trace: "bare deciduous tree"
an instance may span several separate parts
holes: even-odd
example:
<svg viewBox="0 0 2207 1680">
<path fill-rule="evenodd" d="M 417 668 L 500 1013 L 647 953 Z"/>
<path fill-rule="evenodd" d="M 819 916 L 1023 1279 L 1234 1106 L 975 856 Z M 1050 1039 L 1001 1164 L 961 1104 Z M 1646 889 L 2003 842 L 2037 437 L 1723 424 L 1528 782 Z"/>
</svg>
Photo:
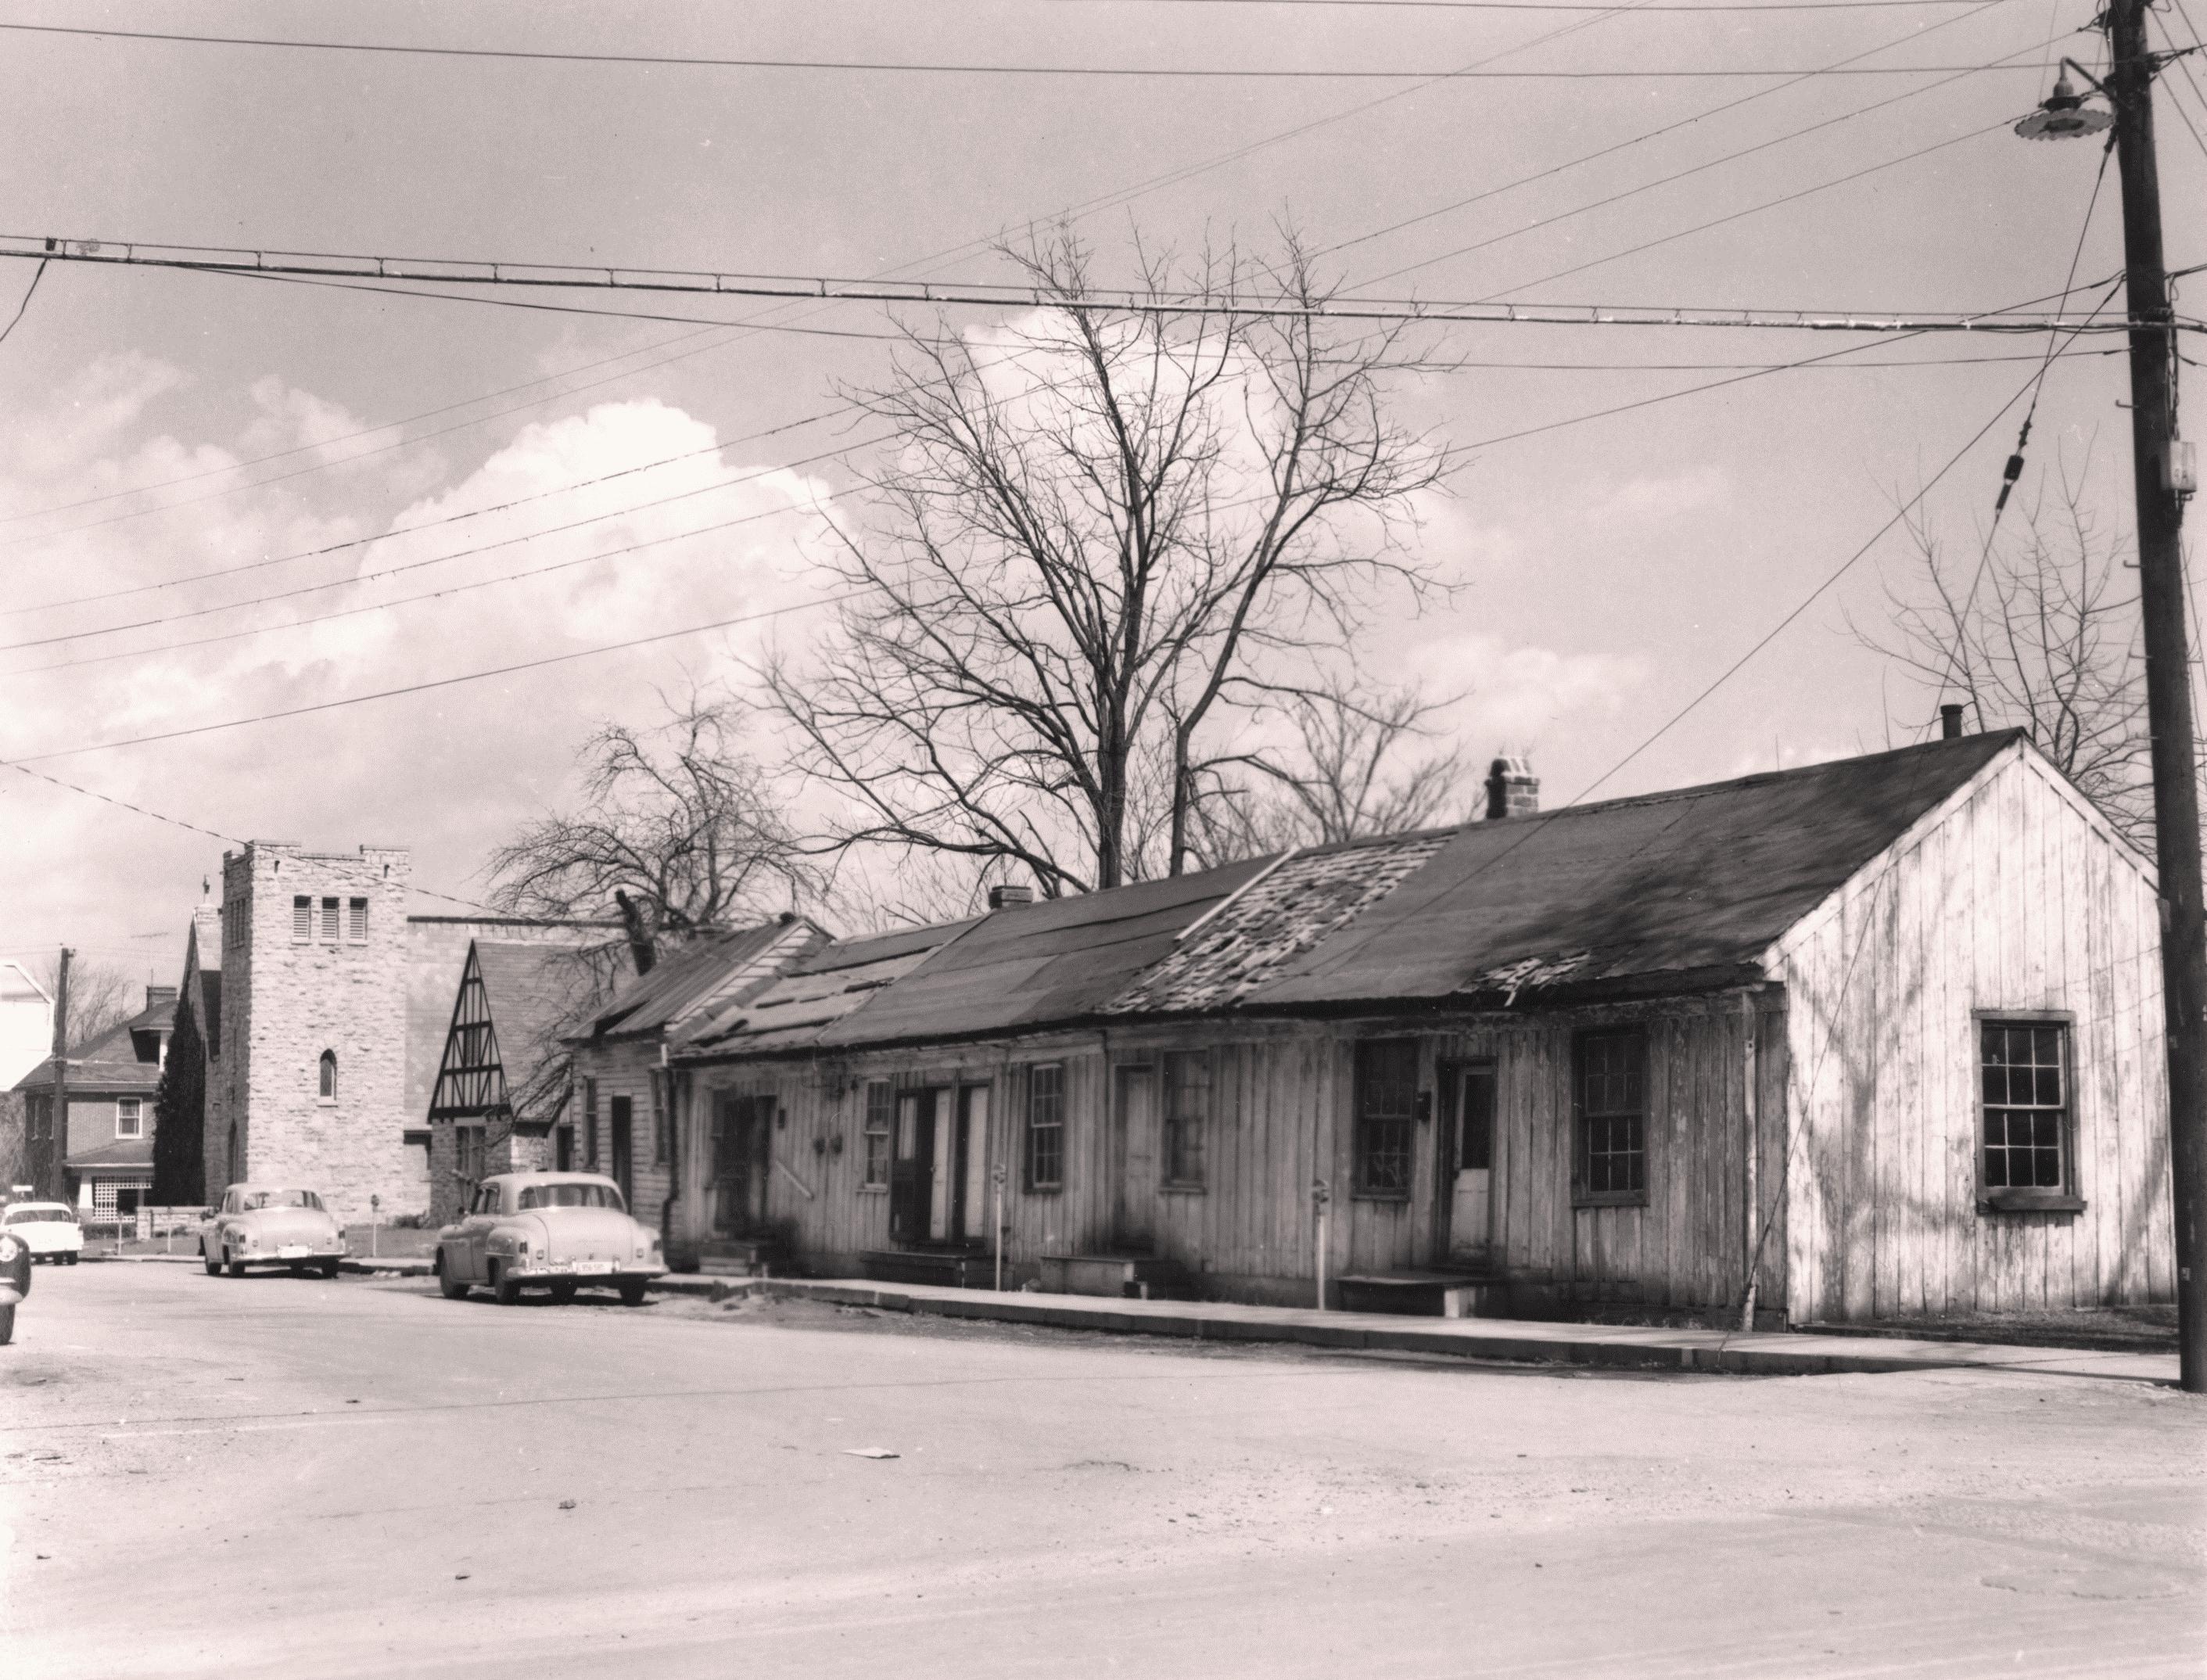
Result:
<svg viewBox="0 0 2207 1680">
<path fill-rule="evenodd" d="M 894 433 L 897 450 L 872 476 L 872 528 L 843 533 L 837 630 L 810 660 L 776 661 L 768 687 L 797 736 L 802 769 L 848 802 L 828 841 L 1026 872 L 1049 896 L 1180 870 L 1188 857 L 1206 740 L 1236 709 L 1244 678 L 1306 686 L 1350 643 L 1375 588 L 1432 589 L 1436 571 L 1400 541 L 1414 496 L 1444 476 L 1445 452 L 1390 418 L 1383 392 L 1391 377 L 1431 367 L 1400 323 L 1356 338 L 1311 315 L 1243 314 L 1234 300 L 1259 291 L 1315 305 L 1324 294 L 1292 236 L 1275 263 L 1229 252 L 1182 266 L 1137 251 L 1145 309 L 1116 307 L 1092 288 L 1088 250 L 1065 232 L 1014 257 L 1042 305 L 1019 325 L 961 336 L 912 334 L 886 388 L 855 393 L 861 409 Z"/>
<path fill-rule="evenodd" d="M 2142 654 L 2135 593 L 2126 583 L 2118 544 L 2096 530 L 2075 479 L 2064 475 L 2022 508 L 2013 537 L 1956 552 L 1923 519 L 1909 523 L 1920 565 L 1911 587 L 1887 589 L 1891 628 L 1874 632 L 1852 626 L 1862 644 L 1887 657 L 1940 699 L 1964 703 L 1978 729 L 2019 728 L 2133 840 L 2151 851 L 2151 793 Z"/>
<path fill-rule="evenodd" d="M 123 967 L 88 960 L 80 955 L 73 958 L 69 967 L 67 1030 L 63 1040 L 73 1050 L 139 1013 L 145 1006 L 144 987 Z M 58 995 L 59 954 L 57 950 L 33 965 L 34 976 L 51 998 Z"/>
<path fill-rule="evenodd" d="M 583 801 L 578 810 L 535 822 L 493 854 L 487 867 L 494 906 L 506 912 L 559 918 L 619 916 L 640 971 L 649 969 L 658 942 L 717 925 L 770 915 L 816 887 L 817 876 L 792 834 L 763 773 L 738 746 L 745 711 L 727 697 L 694 692 L 654 729 L 607 721 L 583 744 Z"/>
<path fill-rule="evenodd" d="M 1431 698 L 1418 686 L 1365 691 L 1334 677 L 1313 688 L 1274 696 L 1271 702 L 1296 738 L 1292 748 L 1228 754 L 1207 762 L 1193 810 L 1194 851 L 1207 866 L 1299 845 L 1327 844 L 1468 820 L 1463 749 L 1441 738 L 1438 720 L 1453 701 Z M 1409 756 L 1420 742 L 1434 743 L 1422 756 Z"/>
</svg>

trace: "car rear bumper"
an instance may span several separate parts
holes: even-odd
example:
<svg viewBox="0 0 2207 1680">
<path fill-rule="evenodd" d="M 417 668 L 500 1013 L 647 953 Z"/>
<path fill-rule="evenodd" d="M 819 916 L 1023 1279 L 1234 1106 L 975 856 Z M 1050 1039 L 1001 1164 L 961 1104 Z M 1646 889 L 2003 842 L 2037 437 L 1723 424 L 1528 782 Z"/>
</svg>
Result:
<svg viewBox="0 0 2207 1680">
<path fill-rule="evenodd" d="M 623 1282 L 649 1282 L 666 1275 L 666 1266 L 629 1263 L 537 1261 L 523 1265 L 505 1265 L 499 1275 L 517 1283 L 567 1282 L 613 1284 Z"/>
</svg>

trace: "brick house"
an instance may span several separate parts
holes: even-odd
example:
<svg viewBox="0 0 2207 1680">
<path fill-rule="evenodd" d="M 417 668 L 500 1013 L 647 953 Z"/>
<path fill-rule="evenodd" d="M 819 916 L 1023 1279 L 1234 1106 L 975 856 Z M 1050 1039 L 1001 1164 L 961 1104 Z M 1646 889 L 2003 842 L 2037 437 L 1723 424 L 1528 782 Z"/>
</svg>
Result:
<svg viewBox="0 0 2207 1680">
<path fill-rule="evenodd" d="M 142 1011 L 71 1049 L 66 1073 L 67 1122 L 65 1129 L 54 1126 L 53 1069 L 51 1056 L 21 1076 L 14 1087 L 23 1103 L 33 1138 L 58 1143 L 60 1199 L 71 1202 L 86 1218 L 108 1219 L 136 1211 L 153 1185 L 156 1093 L 169 1044 L 178 995 L 175 988 L 148 986 Z"/>
</svg>

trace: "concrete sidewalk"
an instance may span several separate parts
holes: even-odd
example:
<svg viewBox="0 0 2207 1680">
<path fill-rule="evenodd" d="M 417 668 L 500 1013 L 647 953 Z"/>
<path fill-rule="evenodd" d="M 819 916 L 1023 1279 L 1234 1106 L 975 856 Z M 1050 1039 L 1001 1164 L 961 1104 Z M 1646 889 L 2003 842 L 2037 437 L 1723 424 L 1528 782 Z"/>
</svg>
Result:
<svg viewBox="0 0 2207 1680">
<path fill-rule="evenodd" d="M 867 1280 L 727 1279 L 669 1276 L 660 1286 L 676 1293 L 742 1293 L 1048 1327 L 1225 1341 L 1294 1342 L 1330 1348 L 1420 1353 L 1517 1361 L 1681 1370 L 1745 1375 L 1808 1375 L 1962 1368 L 2175 1384 L 2177 1355 L 1794 1333 L 1757 1333 L 1493 1319 L 1449 1319 L 1196 1301 L 1144 1300 L 878 1283 Z"/>
</svg>

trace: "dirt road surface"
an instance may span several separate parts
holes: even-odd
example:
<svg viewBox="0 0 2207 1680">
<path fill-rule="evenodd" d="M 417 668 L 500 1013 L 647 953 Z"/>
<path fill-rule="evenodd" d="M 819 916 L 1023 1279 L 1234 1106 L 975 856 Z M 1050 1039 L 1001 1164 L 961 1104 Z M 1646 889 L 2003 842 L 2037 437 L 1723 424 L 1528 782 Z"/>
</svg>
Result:
<svg viewBox="0 0 2207 1680">
<path fill-rule="evenodd" d="M 1602 1375 L 964 1327 L 809 1306 L 660 1301 L 644 1308 L 446 1303 L 424 1282 L 208 1277 L 183 1265 L 113 1264 L 42 1272 L 0 1371 L 0 1665 L 11 1680 L 377 1676 L 976 1676 L 2198 1675 L 2207 1659 L 2207 1407 L 2169 1390 L 2122 1383 L 1957 1372 L 1778 1379 Z"/>
</svg>

